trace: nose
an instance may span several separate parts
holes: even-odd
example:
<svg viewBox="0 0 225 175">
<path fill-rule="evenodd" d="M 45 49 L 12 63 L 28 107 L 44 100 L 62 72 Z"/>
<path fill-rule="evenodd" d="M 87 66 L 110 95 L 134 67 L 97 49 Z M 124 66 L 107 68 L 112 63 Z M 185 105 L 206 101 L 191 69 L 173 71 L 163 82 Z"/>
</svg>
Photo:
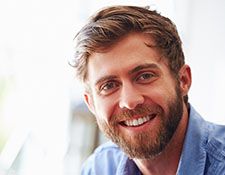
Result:
<svg viewBox="0 0 225 175">
<path fill-rule="evenodd" d="M 144 103 L 144 97 L 139 90 L 132 86 L 134 85 L 130 84 L 128 85 L 123 85 L 122 89 L 121 90 L 119 105 L 120 108 L 125 108 L 130 109 L 130 110 L 135 108 L 138 105 Z"/>
</svg>

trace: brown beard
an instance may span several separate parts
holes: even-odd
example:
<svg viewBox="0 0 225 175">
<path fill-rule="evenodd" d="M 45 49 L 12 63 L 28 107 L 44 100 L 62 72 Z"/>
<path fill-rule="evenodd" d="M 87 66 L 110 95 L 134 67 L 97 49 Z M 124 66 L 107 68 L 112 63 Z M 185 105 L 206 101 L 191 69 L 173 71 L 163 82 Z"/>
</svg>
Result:
<svg viewBox="0 0 225 175">
<path fill-rule="evenodd" d="M 133 110 L 125 111 L 118 115 L 112 116 L 111 120 L 108 124 L 104 121 L 98 119 L 97 121 L 100 128 L 106 136 L 119 146 L 130 158 L 134 158 L 145 159 L 153 158 L 158 155 L 164 150 L 166 146 L 170 141 L 175 132 L 182 117 L 183 113 L 183 102 L 181 93 L 179 88 L 176 86 L 176 94 L 175 98 L 170 100 L 168 103 L 168 114 L 165 114 L 164 110 L 158 105 L 153 105 L 149 106 L 143 105 L 139 105 Z M 134 136 L 132 136 L 121 134 L 118 128 L 118 120 L 132 118 L 133 114 L 134 115 L 146 116 L 150 114 L 156 114 L 156 117 L 160 117 L 160 125 L 155 132 L 155 133 L 151 134 L 151 128 L 146 132 L 138 133 Z"/>
</svg>

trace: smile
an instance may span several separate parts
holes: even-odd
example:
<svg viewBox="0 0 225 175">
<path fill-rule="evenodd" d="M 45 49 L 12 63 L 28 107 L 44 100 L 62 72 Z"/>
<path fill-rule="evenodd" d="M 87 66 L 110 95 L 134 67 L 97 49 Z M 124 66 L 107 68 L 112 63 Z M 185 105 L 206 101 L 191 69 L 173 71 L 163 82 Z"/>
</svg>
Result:
<svg viewBox="0 0 225 175">
<path fill-rule="evenodd" d="M 151 118 L 150 116 L 146 116 L 141 118 L 130 120 L 124 121 L 124 124 L 127 126 L 138 126 L 143 124 L 149 121 L 155 117 L 155 115 L 151 115 Z"/>
</svg>

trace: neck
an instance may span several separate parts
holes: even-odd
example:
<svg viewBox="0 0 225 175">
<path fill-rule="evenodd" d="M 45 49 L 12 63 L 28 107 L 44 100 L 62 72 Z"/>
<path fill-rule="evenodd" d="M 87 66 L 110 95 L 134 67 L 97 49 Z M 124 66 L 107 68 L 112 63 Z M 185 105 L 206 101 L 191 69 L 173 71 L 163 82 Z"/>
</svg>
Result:
<svg viewBox="0 0 225 175">
<path fill-rule="evenodd" d="M 188 112 L 186 107 L 185 106 L 183 115 L 178 127 L 171 140 L 161 154 L 152 159 L 134 159 L 135 162 L 139 168 L 143 175 L 170 175 L 174 174 L 175 175 L 177 170 L 180 158 L 182 151 L 186 130 L 188 123 Z"/>
</svg>

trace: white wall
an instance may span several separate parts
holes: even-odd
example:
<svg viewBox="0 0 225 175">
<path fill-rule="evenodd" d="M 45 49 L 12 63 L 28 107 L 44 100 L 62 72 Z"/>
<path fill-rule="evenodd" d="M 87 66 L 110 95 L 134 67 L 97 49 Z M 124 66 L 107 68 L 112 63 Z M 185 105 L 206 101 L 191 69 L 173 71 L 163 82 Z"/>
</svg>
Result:
<svg viewBox="0 0 225 175">
<path fill-rule="evenodd" d="M 223 107 L 224 103 L 225 95 L 225 19 L 225 1 L 221 0 L 214 1 L 206 0 L 199 0 L 195 1 L 194 0 L 190 1 L 186 1 L 185 6 L 182 6 L 182 3 L 178 4 L 183 10 L 184 8 L 186 14 L 181 15 L 177 14 L 177 19 L 180 20 L 180 23 L 185 24 L 180 28 L 185 27 L 183 31 L 183 40 L 185 48 L 186 56 L 187 63 L 191 65 L 192 69 L 193 78 L 193 82 L 190 93 L 190 101 L 196 108 L 206 119 L 217 123 L 221 123 L 225 124 L 225 108 Z M 179 16 L 183 16 L 183 18 L 179 18 Z M 178 12 L 182 14 L 182 11 Z"/>
</svg>

